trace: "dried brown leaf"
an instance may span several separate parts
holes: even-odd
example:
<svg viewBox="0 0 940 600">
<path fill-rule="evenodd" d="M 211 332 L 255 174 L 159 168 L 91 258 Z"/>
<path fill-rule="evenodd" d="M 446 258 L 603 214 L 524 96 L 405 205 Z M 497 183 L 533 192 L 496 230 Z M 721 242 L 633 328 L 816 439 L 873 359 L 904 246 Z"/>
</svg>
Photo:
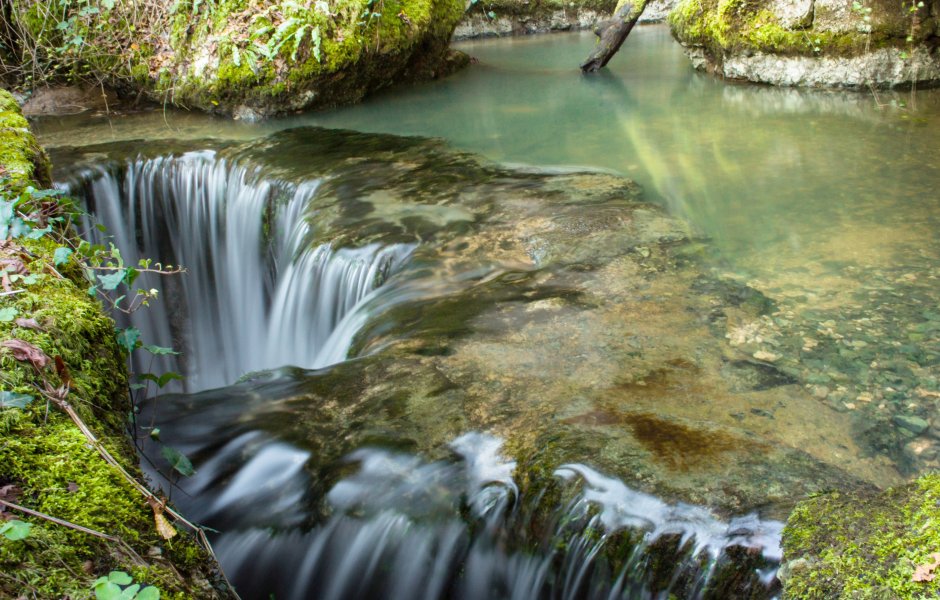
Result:
<svg viewBox="0 0 940 600">
<path fill-rule="evenodd" d="M 19 318 L 15 320 L 16 326 L 24 328 L 37 330 L 42 331 L 43 327 L 33 318 Z"/>
<path fill-rule="evenodd" d="M 54 360 L 56 372 L 64 386 L 68 388 L 71 387 L 72 383 L 69 370 L 61 356 L 57 355 Z"/>
<path fill-rule="evenodd" d="M 50 358 L 41 350 L 35 346 L 29 343 L 19 339 L 5 340 L 1 345 L 11 350 L 14 358 L 19 361 L 30 362 L 38 371 L 43 369 L 50 363 Z"/>
<path fill-rule="evenodd" d="M 153 510 L 154 514 L 155 525 L 158 532 L 164 539 L 169 540 L 176 536 L 178 532 L 163 514 L 165 508 L 164 504 L 159 502 L 152 498 L 149 498 L 148 502 Z"/>
<path fill-rule="evenodd" d="M 937 576 L 934 572 L 940 565 L 940 552 L 930 554 L 931 563 L 929 562 L 916 566 L 912 577 L 912 581 L 917 582 L 928 582 L 933 580 Z"/>
</svg>

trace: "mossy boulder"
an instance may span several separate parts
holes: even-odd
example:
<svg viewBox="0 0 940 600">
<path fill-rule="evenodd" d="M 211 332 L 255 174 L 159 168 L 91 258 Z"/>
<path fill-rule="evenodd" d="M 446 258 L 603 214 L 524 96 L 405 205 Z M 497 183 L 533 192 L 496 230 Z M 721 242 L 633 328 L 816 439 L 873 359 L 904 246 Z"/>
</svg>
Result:
<svg viewBox="0 0 940 600">
<path fill-rule="evenodd" d="M 518 35 L 593 28 L 597 22 L 611 17 L 617 5 L 617 0 L 474 0 L 454 32 L 454 39 Z M 645 23 L 662 22 L 677 0 L 654 0 L 649 3 L 640 20 Z"/>
<path fill-rule="evenodd" d="M 784 598 L 819 599 L 844 598 L 882 600 L 937 597 L 940 587 L 940 578 L 930 577 L 937 561 L 930 555 L 940 551 L 940 530 L 936 527 L 940 516 L 940 474 L 929 474 L 912 483 L 877 494 L 833 493 L 816 496 L 802 502 L 791 514 L 784 531 L 783 543 L 785 560 L 779 576 L 784 585 Z M 921 565 L 921 571 L 928 577 L 914 577 Z"/>
<path fill-rule="evenodd" d="M 59 11 L 38 0 L 16 0 L 11 12 L 23 34 L 23 44 L 38 48 L 48 61 L 49 77 L 55 80 L 101 80 L 129 96 L 143 95 L 158 102 L 251 118 L 305 109 L 356 102 L 369 93 L 393 83 L 441 76 L 466 63 L 466 57 L 449 51 L 448 40 L 465 7 L 461 0 L 337 0 L 300 3 L 290 0 L 186 0 L 170 3 L 156 3 L 145 13 L 124 2 L 95 2 L 93 14 L 70 4 Z M 34 60 L 24 53 L 24 65 Z"/>
<path fill-rule="evenodd" d="M 43 396 L 63 397 L 127 472 L 139 475 L 135 453 L 124 428 L 131 408 L 127 387 L 126 356 L 117 343 L 114 323 L 80 283 L 81 273 L 74 264 L 52 265 L 57 244 L 46 236 L 37 240 L 19 238 L 0 242 L 0 259 L 10 281 L 12 264 L 21 278 L 14 281 L 15 293 L 0 298 L 0 343 L 29 344 L 57 362 L 58 368 L 35 366 L 18 358 L 10 347 L 0 349 L 3 403 L 0 409 L 0 499 L 112 537 L 110 541 L 9 507 L 0 507 L 0 524 L 13 519 L 32 525 L 26 538 L 18 540 L 0 536 L 0 584 L 0 597 L 72 598 L 89 597 L 94 579 L 115 569 L 131 574 L 138 583 L 156 585 L 166 598 L 224 598 L 227 592 L 215 590 L 209 580 L 215 578 L 208 555 L 187 534 L 165 541 L 156 530 L 153 512 L 139 492 L 95 450 L 73 421 Z M 5 201 L 30 187 L 49 184 L 49 160 L 35 140 L 10 93 L 0 89 L 0 196 Z"/>
<path fill-rule="evenodd" d="M 682 0 L 668 18 L 673 34 L 686 48 L 695 66 L 726 77 L 782 85 L 846 87 L 887 87 L 940 81 L 940 54 L 937 47 L 936 26 L 939 9 L 937 3 L 906 3 L 899 0 L 868 0 L 861 2 L 837 0 Z"/>
</svg>

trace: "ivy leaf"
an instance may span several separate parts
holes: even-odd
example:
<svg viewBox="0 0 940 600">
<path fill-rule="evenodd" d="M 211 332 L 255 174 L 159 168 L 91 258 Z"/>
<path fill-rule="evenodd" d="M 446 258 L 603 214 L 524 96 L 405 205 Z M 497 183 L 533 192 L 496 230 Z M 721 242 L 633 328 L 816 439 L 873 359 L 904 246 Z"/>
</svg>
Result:
<svg viewBox="0 0 940 600">
<path fill-rule="evenodd" d="M 133 579 L 130 575 L 122 571 L 111 571 L 108 576 L 108 580 L 113 583 L 120 585 L 128 585 L 132 583 Z"/>
<path fill-rule="evenodd" d="M 13 321 L 16 316 L 17 316 L 19 311 L 14 307 L 7 307 L 9 308 L 0 309 L 0 322 L 8 322 Z"/>
<path fill-rule="evenodd" d="M 44 236 L 52 231 L 52 225 L 48 225 L 41 229 L 32 229 L 27 232 L 26 236 L 28 239 L 35 240 L 41 239 Z"/>
<path fill-rule="evenodd" d="M 117 343 L 128 352 L 132 352 L 137 346 L 141 333 L 137 328 L 129 327 L 128 328 L 122 329 L 117 332 Z"/>
<path fill-rule="evenodd" d="M 2 535 L 11 541 L 18 541 L 24 539 L 29 536 L 32 524 L 23 522 L 18 520 L 13 520 L 5 523 L 0 527 L 0 535 Z"/>
<path fill-rule="evenodd" d="M 173 447 L 165 446 L 161 450 L 162 455 L 176 471 L 187 477 L 193 476 L 196 472 L 190 460 L 184 455 Z"/>
<path fill-rule="evenodd" d="M 32 395 L 18 393 L 7 391 L 0 391 L 0 409 L 13 408 L 23 409 L 36 399 Z"/>
<path fill-rule="evenodd" d="M 140 375 L 140 379 L 154 382 L 160 388 L 164 387 L 168 382 L 175 380 L 181 380 L 184 378 L 178 373 L 169 371 L 159 376 L 159 377 L 151 373 L 145 373 Z"/>
<path fill-rule="evenodd" d="M 120 600 L 121 596 L 121 588 L 116 584 L 110 581 L 106 581 L 94 587 L 96 600 Z"/>
<path fill-rule="evenodd" d="M 154 355 L 177 355 L 180 353 L 170 348 L 157 346 L 155 345 L 143 345 L 142 348 L 150 353 Z"/>
<path fill-rule="evenodd" d="M 109 291 L 114 290 L 124 280 L 126 273 L 126 269 L 119 269 L 112 273 L 107 275 L 98 275 L 98 280 L 104 290 Z"/>
<path fill-rule="evenodd" d="M 73 253 L 73 250 L 67 247 L 59 247 L 55 250 L 53 258 L 55 266 L 59 266 L 67 262 Z"/>
<path fill-rule="evenodd" d="M 160 593 L 159 589 L 153 586 L 147 586 L 142 589 L 136 596 L 137 600 L 160 600 Z"/>
</svg>

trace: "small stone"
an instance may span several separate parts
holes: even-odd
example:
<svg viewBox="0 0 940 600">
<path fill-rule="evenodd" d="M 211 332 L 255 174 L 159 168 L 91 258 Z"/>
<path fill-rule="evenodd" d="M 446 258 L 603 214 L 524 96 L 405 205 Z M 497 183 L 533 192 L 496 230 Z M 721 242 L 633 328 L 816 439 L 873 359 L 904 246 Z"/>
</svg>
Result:
<svg viewBox="0 0 940 600">
<path fill-rule="evenodd" d="M 753 357 L 758 360 L 768 362 L 773 362 L 777 361 L 780 357 L 779 355 L 769 352 L 760 350 L 753 353 Z"/>
<path fill-rule="evenodd" d="M 918 438 L 907 443 L 904 448 L 904 452 L 907 457 L 911 459 L 930 460 L 936 458 L 938 451 L 937 447 L 930 439 Z"/>
<path fill-rule="evenodd" d="M 893 422 L 900 427 L 916 434 L 920 434 L 929 427 L 929 423 L 924 419 L 914 415 L 894 415 Z"/>
<path fill-rule="evenodd" d="M 854 410 L 856 409 L 856 405 L 853 403 L 844 403 L 844 405 L 847 409 Z"/>
<path fill-rule="evenodd" d="M 812 392 L 813 396 L 819 399 L 824 399 L 828 397 L 830 393 L 829 387 L 818 385 L 812 387 Z"/>
</svg>

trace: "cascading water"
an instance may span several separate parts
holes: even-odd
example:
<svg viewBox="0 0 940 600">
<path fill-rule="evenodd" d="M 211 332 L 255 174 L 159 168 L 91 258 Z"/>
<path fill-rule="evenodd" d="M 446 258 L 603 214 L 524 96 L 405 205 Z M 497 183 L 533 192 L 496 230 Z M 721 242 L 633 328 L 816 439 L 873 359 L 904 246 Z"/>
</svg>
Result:
<svg viewBox="0 0 940 600">
<path fill-rule="evenodd" d="M 197 475 L 179 483 L 183 492 L 179 500 L 188 513 L 208 526 L 223 530 L 214 543 L 218 556 L 243 597 L 338 600 L 364 598 L 484 599 L 638 599 L 746 597 L 769 598 L 776 593 L 782 524 L 752 515 L 724 521 L 705 508 L 682 503 L 670 504 L 580 464 L 564 464 L 553 473 L 556 489 L 568 490 L 569 501 L 542 507 L 540 493 L 521 494 L 512 476 L 517 464 L 503 457 L 501 439 L 477 432 L 466 433 L 449 444 L 454 458 L 429 463 L 413 455 L 372 448 L 359 448 L 342 462 L 357 469 L 333 484 L 321 499 L 311 498 L 311 475 L 303 470 L 310 453 L 246 428 L 242 418 L 214 431 L 191 417 L 169 426 L 175 444 L 197 457 Z M 210 408 L 234 415 L 240 411 L 211 391 L 203 398 Z M 222 428 L 236 431 L 221 449 L 211 447 Z"/>
<path fill-rule="evenodd" d="M 162 300 L 131 317 L 146 343 L 180 349 L 187 390 L 194 391 L 229 384 L 247 372 L 291 365 L 317 369 L 345 358 L 356 328 L 340 327 L 409 256 L 414 245 L 398 244 L 385 247 L 377 244 L 335 250 L 328 244 L 314 245 L 307 207 L 319 188 L 319 179 L 295 184 L 263 177 L 253 170 L 218 157 L 211 150 L 132 161 L 116 171 L 98 167 L 85 172 L 69 189 L 85 198 L 88 208 L 104 226 L 131 265 L 141 256 L 184 266 L 187 272 L 175 280 L 144 274 L 137 285 L 159 290 Z M 134 366 L 140 372 L 179 369 L 169 358 L 154 366 L 147 359 Z"/>
<path fill-rule="evenodd" d="M 180 364 L 136 365 L 138 370 L 176 369 L 187 373 L 187 392 L 143 403 L 140 421 L 158 426 L 161 439 L 142 438 L 145 467 L 188 518 L 211 529 L 220 562 L 243 598 L 371 598 L 550 599 L 774 597 L 781 523 L 750 517 L 723 520 L 703 506 L 666 502 L 581 463 L 589 454 L 520 467 L 505 457 L 501 438 L 476 431 L 493 427 L 514 447 L 511 419 L 521 414 L 517 401 L 536 402 L 545 381 L 535 377 L 523 392 L 478 381 L 487 377 L 524 380 L 542 360 L 513 361 L 525 335 L 549 354 L 567 350 L 529 325 L 575 316 L 591 303 L 604 303 L 584 239 L 647 219 L 623 205 L 624 188 L 615 186 L 588 203 L 597 222 L 561 218 L 578 205 L 576 193 L 598 182 L 490 169 L 473 178 L 475 163 L 455 161 L 416 141 L 319 131 L 284 133 L 276 141 L 289 145 L 314 139 L 324 157 L 315 170 L 325 177 L 304 179 L 307 164 L 264 171 L 265 160 L 283 149 L 276 144 L 246 145 L 243 152 L 200 151 L 88 168 L 67 185 L 105 225 L 130 264 L 143 255 L 188 268 L 182 277 L 141 279 L 142 286 L 160 289 L 161 302 L 133 317 L 147 342 L 182 350 Z M 167 445 L 191 458 L 196 474 L 180 479 L 160 455 Z M 357 248 L 333 248 L 315 228 L 318 217 L 349 239 L 368 240 Z M 577 265 L 558 260 L 560 245 L 534 266 L 531 255 L 570 234 Z M 622 257 L 621 249 L 638 242 L 632 233 L 602 240 L 605 260 Z M 343 362 L 358 331 L 368 352 L 362 360 Z M 374 239 L 423 240 L 420 259 L 411 260 L 414 244 L 375 244 Z M 535 413 L 558 429 L 579 421 L 554 416 L 555 409 Z M 474 361 L 482 356 L 501 367 L 476 376 Z M 519 332 L 507 352 L 498 349 L 501 332 Z M 578 376 L 558 368 L 566 395 Z M 461 345 L 470 342 L 477 353 L 459 355 Z M 630 466 L 616 465 L 618 477 L 628 477 Z M 585 289 L 594 291 L 592 302 L 580 302 Z M 585 429 L 585 439 L 595 439 L 601 432 Z M 525 318 L 509 318 L 522 306 Z"/>
</svg>

